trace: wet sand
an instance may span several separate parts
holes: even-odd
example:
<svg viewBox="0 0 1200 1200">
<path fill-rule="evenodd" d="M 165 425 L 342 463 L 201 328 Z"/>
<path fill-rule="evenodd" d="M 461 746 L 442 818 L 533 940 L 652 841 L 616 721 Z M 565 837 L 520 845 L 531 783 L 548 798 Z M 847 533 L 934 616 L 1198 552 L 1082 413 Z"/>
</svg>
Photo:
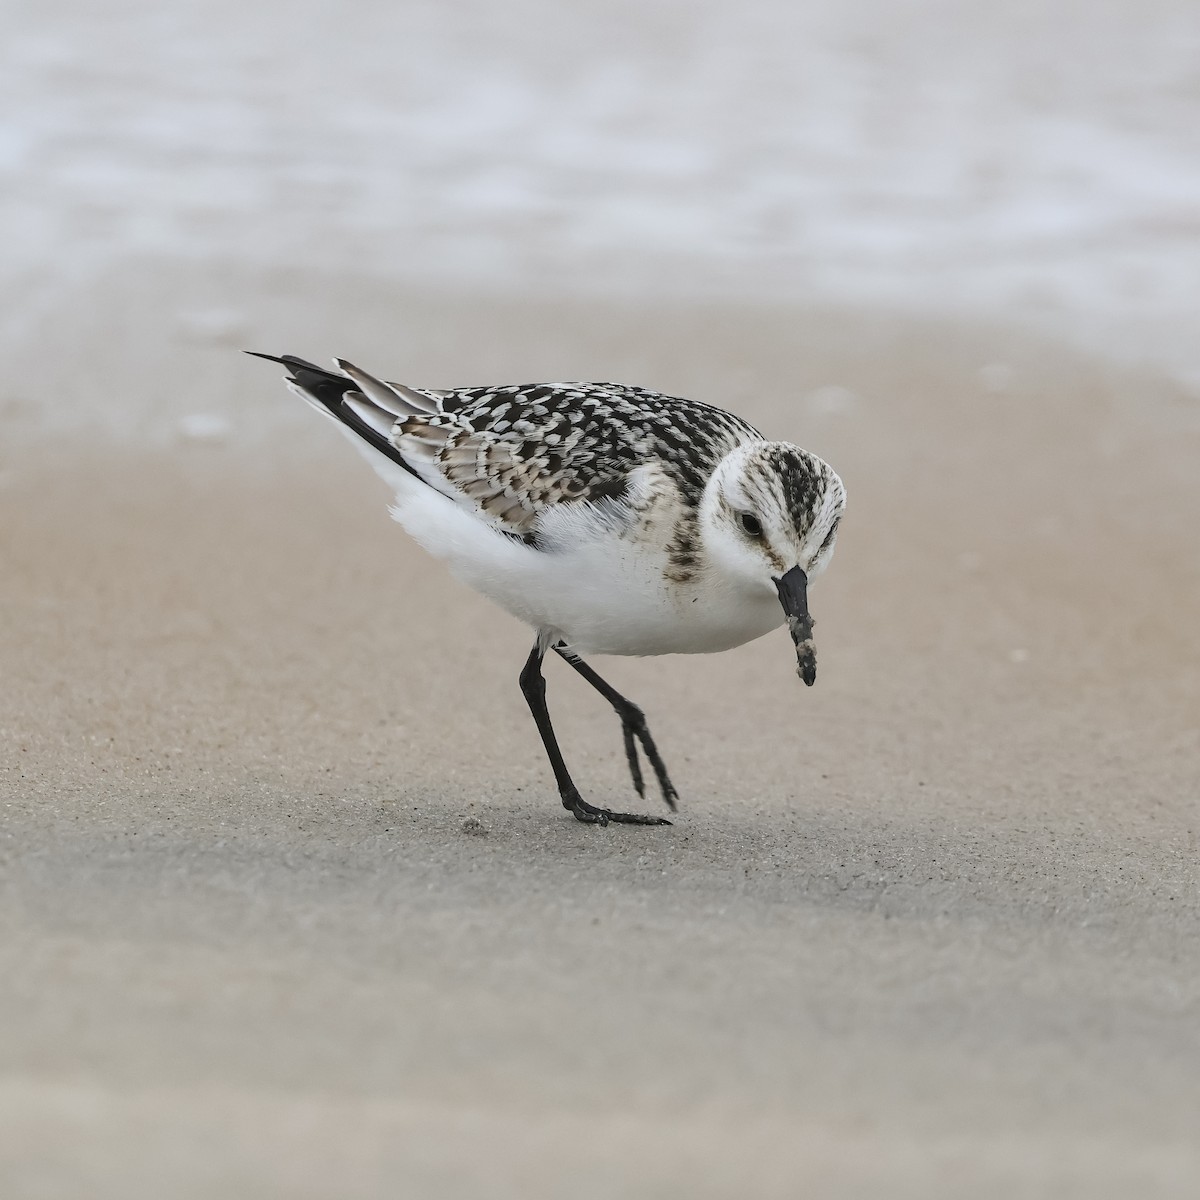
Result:
<svg viewBox="0 0 1200 1200">
<path fill-rule="evenodd" d="M 227 272 L 170 264 L 130 269 L 83 289 L 63 311 L 73 350 L 37 330 L 11 349 L 0 462 L 0 796 L 0 1178 L 5 1196 L 856 1196 L 1187 1196 L 1200 1187 L 1200 902 L 1197 835 L 1199 424 L 1196 403 L 1148 370 L 1121 370 L 1013 332 L 856 311 L 650 308 L 406 294 L 363 278 Z M 285 393 L 270 368 L 234 353 L 242 344 L 322 358 L 341 352 L 391 376 L 432 385 L 563 376 L 626 379 L 720 403 L 829 457 L 846 479 L 851 505 L 833 568 L 812 590 L 821 670 L 814 690 L 800 685 L 784 632 L 727 655 L 597 664 L 644 707 L 683 797 L 672 829 L 585 828 L 562 812 L 516 681 L 530 635 L 452 580 L 388 521 L 381 487 L 333 431 Z M 550 666 L 550 699 L 571 765 L 592 801 L 631 802 L 615 718 L 575 677 Z M 105 419 L 105 394 L 118 388 L 138 434 Z M 212 306 L 236 290 L 237 312 Z"/>
</svg>

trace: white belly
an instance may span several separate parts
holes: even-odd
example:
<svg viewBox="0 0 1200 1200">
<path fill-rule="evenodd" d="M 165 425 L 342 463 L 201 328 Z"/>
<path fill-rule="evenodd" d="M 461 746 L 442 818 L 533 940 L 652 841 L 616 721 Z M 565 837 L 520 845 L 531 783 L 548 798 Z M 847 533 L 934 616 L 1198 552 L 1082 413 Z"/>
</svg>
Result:
<svg viewBox="0 0 1200 1200">
<path fill-rule="evenodd" d="M 640 655 L 717 652 L 757 638 L 784 623 L 784 615 L 775 596 L 733 593 L 702 578 L 681 586 L 663 578 L 661 563 L 631 554 L 627 543 L 587 545 L 571 552 L 532 553 L 536 561 L 519 564 L 508 578 L 465 579 L 519 618 L 538 629 L 554 630 L 573 648 L 584 654 Z"/>
<path fill-rule="evenodd" d="M 642 655 L 715 652 L 740 645 L 784 624 L 784 614 L 770 590 L 748 591 L 702 573 L 684 586 L 664 579 L 665 553 L 630 538 L 581 530 L 579 537 L 565 541 L 566 549 L 540 551 L 495 532 L 472 514 L 423 485 L 400 480 L 393 515 L 430 553 L 446 560 L 453 574 L 535 629 L 558 637 L 583 654 Z"/>
</svg>

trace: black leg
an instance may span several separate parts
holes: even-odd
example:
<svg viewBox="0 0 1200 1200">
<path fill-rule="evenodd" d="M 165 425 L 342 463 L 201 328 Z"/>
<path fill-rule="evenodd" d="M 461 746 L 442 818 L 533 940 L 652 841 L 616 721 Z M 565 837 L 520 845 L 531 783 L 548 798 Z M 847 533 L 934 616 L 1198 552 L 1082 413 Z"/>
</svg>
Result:
<svg viewBox="0 0 1200 1200">
<path fill-rule="evenodd" d="M 569 775 L 554 733 L 545 699 L 545 681 L 541 670 L 543 654 L 539 644 L 535 645 L 520 675 L 520 686 L 529 706 L 546 750 L 564 806 L 581 822 L 605 825 L 610 822 L 649 825 L 671 824 L 666 819 L 618 812 L 596 807 L 583 800 Z"/>
<path fill-rule="evenodd" d="M 627 757 L 634 787 L 640 797 L 645 795 L 643 776 L 637 753 L 637 742 L 641 743 L 642 748 L 655 773 L 665 801 L 672 811 L 676 811 L 678 795 L 651 735 L 643 712 L 640 707 L 620 694 L 581 659 L 572 655 L 561 645 L 556 645 L 555 651 L 606 699 L 612 704 L 621 722 Z"/>
</svg>

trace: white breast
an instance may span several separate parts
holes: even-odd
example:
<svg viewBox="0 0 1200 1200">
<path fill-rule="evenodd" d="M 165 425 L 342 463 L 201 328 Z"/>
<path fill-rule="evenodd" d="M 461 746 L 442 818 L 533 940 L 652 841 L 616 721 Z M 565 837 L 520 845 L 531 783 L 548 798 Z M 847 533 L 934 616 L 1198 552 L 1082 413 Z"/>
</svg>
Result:
<svg viewBox="0 0 1200 1200">
<path fill-rule="evenodd" d="M 785 618 L 776 598 L 767 591 L 749 593 L 701 568 L 690 582 L 676 585 L 663 575 L 667 560 L 665 535 L 673 523 L 670 512 L 641 511 L 636 533 L 613 507 L 565 504 L 542 522 L 548 550 L 536 549 L 499 533 L 474 514 L 383 460 L 372 463 L 397 491 L 392 514 L 428 552 L 445 560 L 456 576 L 535 629 L 558 637 L 583 654 L 643 655 L 714 652 L 737 646 L 779 627 Z"/>
</svg>

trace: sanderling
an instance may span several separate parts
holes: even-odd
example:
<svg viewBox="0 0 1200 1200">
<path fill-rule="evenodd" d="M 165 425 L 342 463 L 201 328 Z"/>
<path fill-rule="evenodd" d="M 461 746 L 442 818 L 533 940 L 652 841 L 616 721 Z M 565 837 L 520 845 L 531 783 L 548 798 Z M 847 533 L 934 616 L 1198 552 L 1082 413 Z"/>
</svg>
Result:
<svg viewBox="0 0 1200 1200">
<path fill-rule="evenodd" d="M 638 796 L 645 795 L 639 746 L 653 769 L 667 806 L 675 811 L 677 794 L 641 711 L 582 660 L 588 654 L 637 655 L 714 652 L 742 644 L 786 623 L 795 645 L 799 675 L 812 686 L 816 665 L 806 588 L 832 556 L 846 497 L 841 479 L 823 460 L 793 444 L 767 440 L 747 422 L 722 410 L 638 387 L 604 383 L 513 385 L 436 390 L 383 382 L 342 359 L 333 373 L 296 357 L 260 355 L 289 369 L 288 387 L 340 426 L 394 491 L 393 517 L 429 552 L 446 560 L 453 573 L 537 631 L 519 682 L 544 744 L 564 807 L 585 823 L 671 824 L 666 819 L 614 811 L 584 801 L 567 770 L 547 709 L 542 662 L 552 649 L 612 704 L 621 722 L 629 768 Z"/>
</svg>

